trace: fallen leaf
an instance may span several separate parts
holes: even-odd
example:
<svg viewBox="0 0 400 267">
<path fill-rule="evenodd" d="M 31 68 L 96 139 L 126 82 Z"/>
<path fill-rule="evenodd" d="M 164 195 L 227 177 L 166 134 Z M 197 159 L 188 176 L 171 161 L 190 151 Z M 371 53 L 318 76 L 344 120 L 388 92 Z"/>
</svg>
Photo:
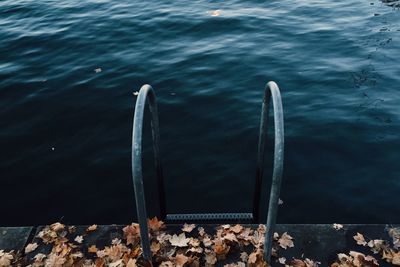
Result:
<svg viewBox="0 0 400 267">
<path fill-rule="evenodd" d="M 89 226 L 86 231 L 88 232 L 95 231 L 97 229 L 97 225 L 96 224 L 92 224 L 94 225 Z"/>
<path fill-rule="evenodd" d="M 34 256 L 35 262 L 42 262 L 46 257 L 46 255 L 42 253 L 39 253 Z"/>
<path fill-rule="evenodd" d="M 139 225 L 134 223 L 123 228 L 124 237 L 125 237 L 127 241 L 127 245 L 132 244 L 136 244 L 134 243 L 139 242 Z"/>
<path fill-rule="evenodd" d="M 4 250 L 0 250 L 0 266 L 5 267 L 11 266 L 11 262 L 14 258 L 14 257 L 11 253 L 7 252 L 4 252 Z"/>
<path fill-rule="evenodd" d="M 64 225 L 58 222 L 54 223 L 50 225 L 50 229 L 56 232 L 57 232 L 64 229 L 65 227 Z"/>
<path fill-rule="evenodd" d="M 395 249 L 400 249 L 400 228 L 390 228 L 388 231 L 389 235 L 392 239 L 393 245 Z"/>
<path fill-rule="evenodd" d="M 29 253 L 35 250 L 38 246 L 38 244 L 36 243 L 32 243 L 28 244 L 25 248 L 25 253 Z"/>
<path fill-rule="evenodd" d="M 244 262 L 247 262 L 248 261 L 248 257 L 249 257 L 247 253 L 246 252 L 242 252 L 240 255 L 240 259 Z"/>
<path fill-rule="evenodd" d="M 344 225 L 335 223 L 334 222 L 333 227 L 335 230 L 339 230 L 343 228 L 343 226 Z"/>
<path fill-rule="evenodd" d="M 202 227 L 198 227 L 198 230 L 199 234 L 201 237 L 205 235 L 206 234 L 204 228 Z"/>
<path fill-rule="evenodd" d="M 189 233 L 193 231 L 192 230 L 197 226 L 194 224 L 186 224 L 186 222 L 183 226 L 182 231 L 185 232 Z"/>
<path fill-rule="evenodd" d="M 127 263 L 126 267 L 137 267 L 136 263 L 136 259 L 129 259 L 129 261 Z"/>
<path fill-rule="evenodd" d="M 96 253 L 98 249 L 97 248 L 95 245 L 91 245 L 93 246 L 88 247 L 88 252 L 91 253 Z"/>
<path fill-rule="evenodd" d="M 161 229 L 165 227 L 164 222 L 157 219 L 159 218 L 155 217 L 151 219 L 149 219 L 148 223 L 151 230 L 155 231 L 159 231 Z"/>
<path fill-rule="evenodd" d="M 237 234 L 238 234 L 243 230 L 243 226 L 239 225 L 240 224 L 236 224 L 235 226 L 231 228 L 231 231 Z"/>
<path fill-rule="evenodd" d="M 186 255 L 181 254 L 177 254 L 175 258 L 176 267 L 180 267 L 184 266 L 184 264 L 188 261 L 188 257 L 184 256 Z"/>
<path fill-rule="evenodd" d="M 278 240 L 279 246 L 285 249 L 287 249 L 289 247 L 294 247 L 293 238 L 285 232 L 286 233 L 283 233 L 281 237 Z"/>
<path fill-rule="evenodd" d="M 367 244 L 363 235 L 357 232 L 358 233 L 354 236 L 353 237 L 355 241 L 356 241 L 358 245 L 366 246 Z"/>
<path fill-rule="evenodd" d="M 151 246 L 150 247 L 150 248 L 153 253 L 154 254 L 155 254 L 159 251 L 161 247 L 160 243 L 156 242 L 152 242 Z"/>
<path fill-rule="evenodd" d="M 182 233 L 178 236 L 175 234 L 171 237 L 169 241 L 170 241 L 171 245 L 179 247 L 184 247 L 188 246 L 188 242 L 190 241 L 190 238 L 186 238 L 185 234 L 183 233 Z"/>
<path fill-rule="evenodd" d="M 211 10 L 213 11 L 209 11 L 209 14 L 212 16 L 220 16 L 221 12 L 220 10 Z"/>
<path fill-rule="evenodd" d="M 81 244 L 82 243 L 84 239 L 83 240 L 83 236 L 79 235 L 75 237 L 77 238 L 74 239 L 75 242 L 76 240 L 76 242 Z"/>
<path fill-rule="evenodd" d="M 214 251 L 206 250 L 205 256 L 205 260 L 207 265 L 205 266 L 213 266 L 217 261 L 216 255 Z"/>
</svg>

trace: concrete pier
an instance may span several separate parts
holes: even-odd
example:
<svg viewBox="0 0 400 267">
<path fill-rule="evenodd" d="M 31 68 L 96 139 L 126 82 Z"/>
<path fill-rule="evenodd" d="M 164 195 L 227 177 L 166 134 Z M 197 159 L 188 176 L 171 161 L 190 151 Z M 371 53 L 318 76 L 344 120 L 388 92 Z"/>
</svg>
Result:
<svg viewBox="0 0 400 267">
<path fill-rule="evenodd" d="M 286 232 L 294 238 L 294 247 L 286 249 L 279 249 L 279 256 L 290 260 L 294 258 L 308 258 L 321 263 L 320 266 L 328 266 L 336 260 L 338 253 L 347 253 L 352 250 L 360 252 L 369 255 L 373 254 L 368 248 L 357 245 L 353 237 L 357 232 L 361 233 L 369 239 L 376 239 L 391 240 L 387 232 L 387 225 L 377 224 L 372 225 L 364 224 L 344 224 L 342 229 L 338 230 L 334 229 L 333 224 L 278 224 L 276 231 L 280 234 Z M 20 251 L 22 256 L 27 258 L 28 260 L 38 253 L 42 253 L 46 254 L 50 252 L 52 246 L 43 244 L 36 236 L 44 227 L 0 227 L 0 250 L 11 251 L 9 250 Z M 91 245 L 95 245 L 100 248 L 110 244 L 112 239 L 123 237 L 122 225 L 104 225 L 97 227 L 96 231 L 86 236 L 83 244 L 82 251 L 86 251 Z M 40 245 L 35 251 L 26 255 L 24 253 L 24 248 L 27 244 L 32 242 L 36 242 Z M 172 233 L 179 233 L 182 225 L 167 225 L 166 231 Z M 77 226 L 74 235 L 80 235 L 85 233 L 87 226 Z M 380 266 L 394 266 L 380 259 L 379 255 L 375 255 L 379 262 Z M 215 225 L 197 225 L 205 227 L 208 233 L 213 234 L 210 229 L 215 229 Z M 236 258 L 228 257 L 227 262 L 219 263 L 215 266 L 222 266 L 235 260 Z M 284 266 L 278 262 L 276 258 L 273 258 L 272 266 Z M 257 224 L 251 226 L 257 229 Z M 389 225 L 392 227 L 398 227 L 398 225 Z"/>
</svg>

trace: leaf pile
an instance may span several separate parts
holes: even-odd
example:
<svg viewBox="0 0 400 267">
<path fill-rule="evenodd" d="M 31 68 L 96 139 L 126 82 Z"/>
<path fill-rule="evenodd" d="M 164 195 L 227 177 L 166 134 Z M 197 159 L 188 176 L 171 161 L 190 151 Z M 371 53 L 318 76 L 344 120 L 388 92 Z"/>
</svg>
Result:
<svg viewBox="0 0 400 267">
<path fill-rule="evenodd" d="M 266 267 L 270 266 L 263 260 L 263 251 L 264 237 L 266 230 L 265 226 L 261 225 L 256 229 L 239 225 L 222 225 L 213 230 L 213 235 L 207 233 L 205 229 L 192 224 L 184 224 L 179 233 L 170 233 L 166 231 L 164 223 L 156 218 L 148 220 L 152 257 L 152 263 L 146 262 L 143 257 L 140 242 L 139 224 L 133 223 L 123 228 L 120 238 L 114 238 L 110 244 L 102 247 L 98 244 L 90 244 L 90 235 L 97 230 L 97 225 L 93 225 L 87 228 L 84 234 L 77 234 L 75 227 L 57 223 L 47 226 L 36 235 L 36 243 L 28 244 L 25 248 L 25 261 L 16 261 L 12 254 L 1 251 L 0 267 L 8 266 L 53 267 L 69 266 L 96 267 L 125 267 L 150 266 L 177 267 L 190 266 L 194 267 L 203 266 L 210 267 L 214 266 L 219 262 L 227 262 L 226 267 L 244 266 L 255 267 Z M 276 256 L 279 247 L 284 249 L 294 246 L 292 237 L 286 233 L 281 236 L 275 233 L 274 238 L 276 242 L 272 252 Z M 44 246 L 48 248 L 48 252 L 36 252 Z"/>
<path fill-rule="evenodd" d="M 379 254 L 382 259 L 396 266 L 400 266 L 400 228 L 391 228 L 387 231 L 392 239 L 392 244 L 385 240 L 378 239 L 374 239 L 366 240 L 363 234 L 357 233 L 353 238 L 357 243 L 359 245 L 370 249 L 373 254 Z M 354 251 L 350 251 L 349 255 L 342 253 L 338 254 L 338 261 L 332 264 L 331 267 L 374 267 L 379 266 L 377 259 L 373 256 Z"/>
</svg>

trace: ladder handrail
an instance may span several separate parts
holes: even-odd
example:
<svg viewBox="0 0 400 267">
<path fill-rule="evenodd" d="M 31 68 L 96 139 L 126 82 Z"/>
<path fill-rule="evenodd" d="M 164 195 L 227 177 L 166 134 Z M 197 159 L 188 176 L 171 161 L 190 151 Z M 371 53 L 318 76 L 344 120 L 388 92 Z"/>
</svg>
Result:
<svg viewBox="0 0 400 267">
<path fill-rule="evenodd" d="M 259 214 L 260 192 L 262 183 L 265 148 L 265 143 L 267 132 L 269 109 L 270 101 L 272 96 L 272 100 L 274 119 L 274 162 L 266 228 L 264 247 L 264 259 L 268 262 L 270 262 L 273 234 L 275 229 L 283 169 L 284 143 L 284 135 L 283 112 L 281 96 L 278 85 L 275 82 L 271 81 L 266 84 L 262 106 L 258 146 L 257 171 L 253 212 L 255 221 L 259 220 Z M 144 190 L 143 186 L 142 163 L 142 130 L 144 111 L 147 98 L 151 114 L 151 124 L 155 162 L 157 172 L 161 217 L 164 218 L 166 214 L 164 186 L 159 145 L 159 124 L 156 97 L 153 88 L 149 85 L 145 84 L 140 89 L 136 103 L 133 122 L 132 145 L 132 173 L 139 226 L 140 230 L 141 242 L 144 259 L 151 261 L 151 255 Z"/>
<path fill-rule="evenodd" d="M 268 262 L 270 262 L 273 234 L 275 229 L 278 205 L 279 205 L 279 197 L 281 185 L 283 169 L 284 145 L 284 134 L 283 111 L 281 96 L 278 85 L 275 82 L 271 81 L 266 84 L 263 101 L 261 115 L 258 149 L 257 166 L 257 173 L 255 189 L 254 208 L 253 212 L 255 216 L 255 220 L 259 220 L 259 199 L 262 182 L 264 166 L 265 143 L 267 135 L 269 108 L 271 97 L 272 95 L 272 100 L 274 123 L 274 161 L 271 187 L 268 211 L 264 247 L 264 259 Z"/>
<path fill-rule="evenodd" d="M 160 201 L 160 211 L 163 216 L 165 213 L 165 199 L 162 167 L 161 162 L 159 144 L 160 140 L 159 133 L 159 125 L 158 112 L 155 93 L 153 89 L 150 85 L 144 84 L 140 90 L 136 102 L 133 122 L 132 143 L 132 175 L 134 187 L 137 212 L 137 214 L 140 230 L 141 243 L 143 251 L 143 255 L 145 259 L 151 261 L 151 254 L 149 238 L 149 234 L 147 220 L 147 216 L 143 184 L 142 167 L 142 129 L 145 105 L 147 98 L 151 115 L 151 124 L 154 154 L 157 176 Z"/>
</svg>

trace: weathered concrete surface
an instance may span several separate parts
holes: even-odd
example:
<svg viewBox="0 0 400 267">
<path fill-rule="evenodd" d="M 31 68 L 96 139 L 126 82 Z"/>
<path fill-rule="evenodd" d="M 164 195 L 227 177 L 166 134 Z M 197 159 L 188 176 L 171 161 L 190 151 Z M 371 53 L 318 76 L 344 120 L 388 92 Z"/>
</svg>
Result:
<svg viewBox="0 0 400 267">
<path fill-rule="evenodd" d="M 387 233 L 386 225 L 344 225 L 343 229 L 339 230 L 334 229 L 332 224 L 281 224 L 277 226 L 276 232 L 280 234 L 287 231 L 294 239 L 294 247 L 286 250 L 280 249 L 278 254 L 289 260 L 293 258 L 309 258 L 313 260 L 321 262 L 321 266 L 328 266 L 335 261 L 338 253 L 347 253 L 352 250 L 371 255 L 373 254 L 367 248 L 357 245 L 353 237 L 357 232 L 361 233 L 368 239 L 378 239 L 391 240 Z M 83 252 L 87 251 L 87 248 L 94 244 L 99 248 L 109 245 L 114 238 L 122 238 L 123 234 L 122 225 L 112 225 L 110 226 L 98 226 L 97 230 L 89 234 L 84 234 L 88 226 L 77 226 L 75 232 L 67 236 L 71 241 L 78 235 L 86 235 L 82 249 Z M 17 250 L 22 248 L 27 239 L 32 228 L 29 227 L 25 228 L 0 228 L 0 232 L 6 230 L 5 234 L 0 235 L 0 249 L 4 249 L 8 250 L 13 249 Z M 33 252 L 27 255 L 28 260 L 38 253 L 49 253 L 51 249 L 51 245 L 44 245 L 39 239 L 35 238 L 30 242 L 36 242 L 41 245 Z M 217 266 L 223 266 L 223 264 L 239 261 L 239 254 L 229 256 L 226 261 L 218 264 Z M 180 232 L 182 225 L 167 225 L 167 232 L 176 233 Z M 209 234 L 213 234 L 216 225 L 199 225 L 204 227 Z M 283 266 L 278 263 L 276 258 L 273 258 L 272 266 Z M 384 261 L 379 260 L 380 266 L 392 266 Z M 44 227 L 37 227 L 35 234 L 36 236 Z M 375 255 L 376 259 L 380 259 L 379 255 Z M 396 227 L 396 225 L 391 225 L 391 227 Z M 251 226 L 256 228 L 256 225 Z M 89 255 L 86 256 L 93 257 Z"/>
<path fill-rule="evenodd" d="M 33 227 L 0 227 L 0 250 L 10 251 L 12 250 L 17 251 L 21 251 L 24 247 L 33 229 Z"/>
<path fill-rule="evenodd" d="M 378 239 L 391 240 L 386 230 L 386 225 L 368 225 L 350 224 L 344 225 L 343 229 L 339 230 L 334 229 L 332 224 L 302 224 L 290 225 L 287 224 L 283 225 L 277 225 L 276 231 L 279 233 L 288 232 L 294 239 L 295 247 L 285 250 L 280 250 L 279 254 L 289 259 L 293 257 L 300 258 L 309 258 L 321 262 L 321 266 L 328 266 L 336 260 L 338 253 L 347 253 L 352 250 L 360 252 L 368 255 L 372 255 L 372 252 L 367 248 L 357 245 L 353 237 L 357 232 L 362 233 L 367 239 Z M 384 261 L 380 261 L 380 266 L 393 266 Z M 375 257 L 378 259 L 381 257 L 377 256 Z"/>
</svg>

